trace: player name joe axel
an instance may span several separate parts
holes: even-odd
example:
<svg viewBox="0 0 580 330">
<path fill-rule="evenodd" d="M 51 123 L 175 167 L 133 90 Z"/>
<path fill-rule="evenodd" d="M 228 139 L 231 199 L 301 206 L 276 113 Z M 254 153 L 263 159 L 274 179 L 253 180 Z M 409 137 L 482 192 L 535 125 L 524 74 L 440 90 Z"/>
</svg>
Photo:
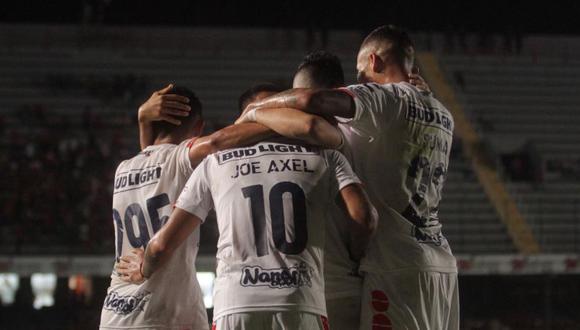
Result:
<svg viewBox="0 0 580 330">
<path fill-rule="evenodd" d="M 307 160 L 298 158 L 293 159 L 276 159 L 265 162 L 257 161 L 250 161 L 235 165 L 234 174 L 230 176 L 233 179 L 251 174 L 288 172 L 289 171 L 296 172 L 313 173 L 316 171 L 309 169 Z"/>
<path fill-rule="evenodd" d="M 308 164 L 307 160 L 299 157 L 302 155 L 311 155 L 318 154 L 318 150 L 314 148 L 306 146 L 271 143 L 269 144 L 263 144 L 256 147 L 240 149 L 224 152 L 218 155 L 218 161 L 220 165 L 232 160 L 241 160 L 246 158 L 250 158 L 242 163 L 236 164 L 234 171 L 230 178 L 235 178 L 252 174 L 282 172 L 290 171 L 295 172 L 314 173 L 315 171 Z M 298 157 L 291 159 L 273 159 L 261 161 L 253 161 L 250 159 L 262 155 L 285 155 L 291 154 Z"/>
</svg>

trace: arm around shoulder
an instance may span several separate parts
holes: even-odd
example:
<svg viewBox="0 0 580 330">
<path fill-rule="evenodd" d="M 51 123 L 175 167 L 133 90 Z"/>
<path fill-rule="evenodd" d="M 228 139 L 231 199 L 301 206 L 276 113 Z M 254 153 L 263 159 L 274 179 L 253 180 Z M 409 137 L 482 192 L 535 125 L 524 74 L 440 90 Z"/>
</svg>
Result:
<svg viewBox="0 0 580 330">
<path fill-rule="evenodd" d="M 207 136 L 197 138 L 192 144 L 189 151 L 189 156 L 192 167 L 197 166 L 206 156 L 219 151 L 231 148 L 251 145 L 275 135 L 274 131 L 260 124 L 254 123 L 241 123 L 243 124 L 230 125 Z"/>
</svg>

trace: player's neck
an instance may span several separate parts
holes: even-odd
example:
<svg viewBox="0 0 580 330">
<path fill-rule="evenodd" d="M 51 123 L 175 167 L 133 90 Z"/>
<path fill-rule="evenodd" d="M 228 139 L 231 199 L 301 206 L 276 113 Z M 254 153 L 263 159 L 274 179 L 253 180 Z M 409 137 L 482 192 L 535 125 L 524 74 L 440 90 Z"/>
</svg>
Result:
<svg viewBox="0 0 580 330">
<path fill-rule="evenodd" d="M 397 67 L 390 67 L 392 68 L 387 68 L 383 73 L 377 74 L 375 78 L 375 82 L 382 84 L 394 83 L 398 83 L 406 81 L 408 81 L 408 75 L 403 72 L 404 71 Z"/>
<path fill-rule="evenodd" d="M 171 135 L 167 135 L 165 136 L 158 136 L 155 140 L 153 144 L 153 145 L 168 144 L 178 144 L 182 141 L 178 141 L 179 139 Z"/>
</svg>

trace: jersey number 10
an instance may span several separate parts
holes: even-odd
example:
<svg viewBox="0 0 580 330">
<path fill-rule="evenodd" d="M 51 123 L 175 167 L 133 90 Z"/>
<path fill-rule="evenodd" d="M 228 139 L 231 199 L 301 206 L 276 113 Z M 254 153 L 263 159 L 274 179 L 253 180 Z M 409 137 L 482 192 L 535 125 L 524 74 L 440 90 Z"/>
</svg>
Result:
<svg viewBox="0 0 580 330">
<path fill-rule="evenodd" d="M 280 182 L 273 186 L 268 195 L 273 240 L 276 248 L 283 253 L 294 255 L 299 254 L 305 249 L 307 242 L 307 220 L 306 201 L 305 194 L 302 188 L 296 184 L 291 182 Z M 250 199 L 251 211 L 251 215 L 258 258 L 269 254 L 263 185 L 254 185 L 242 188 L 243 197 Z M 286 239 L 286 229 L 284 213 L 284 203 L 283 196 L 286 192 L 292 195 L 292 205 L 294 216 L 294 240 L 289 243 Z"/>
</svg>

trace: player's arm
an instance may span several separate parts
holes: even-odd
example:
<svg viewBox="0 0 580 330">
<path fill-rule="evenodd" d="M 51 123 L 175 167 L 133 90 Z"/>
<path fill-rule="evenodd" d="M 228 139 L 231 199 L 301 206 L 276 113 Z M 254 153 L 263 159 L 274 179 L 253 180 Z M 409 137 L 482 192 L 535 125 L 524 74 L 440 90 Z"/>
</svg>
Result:
<svg viewBox="0 0 580 330">
<path fill-rule="evenodd" d="M 175 94 L 166 94 L 174 86 L 171 84 L 164 88 L 153 93 L 147 101 L 140 106 L 138 111 L 139 133 L 141 150 L 154 143 L 154 138 L 152 124 L 155 121 L 166 121 L 177 126 L 181 124 L 179 117 L 187 117 L 191 109 L 188 104 L 189 98 Z"/>
<path fill-rule="evenodd" d="M 263 125 L 255 123 L 242 123 L 244 124 L 231 125 L 213 133 L 213 134 L 195 139 L 189 150 L 189 156 L 192 167 L 196 167 L 207 155 L 223 150 L 236 147 L 241 147 L 251 145 L 277 134 L 272 130 Z"/>
<path fill-rule="evenodd" d="M 254 121 L 267 127 L 279 134 L 283 136 L 304 141 L 309 144 L 322 146 L 326 148 L 338 148 L 342 143 L 342 136 L 337 128 L 320 116 L 307 113 L 296 109 L 288 108 L 276 109 L 268 108 L 262 109 L 251 109 L 237 122 L 247 122 Z"/>
<path fill-rule="evenodd" d="M 288 90 L 248 105 L 248 110 L 253 109 L 258 110 L 272 108 L 288 108 L 297 109 L 306 112 L 326 117 L 336 116 L 346 118 L 352 118 L 355 113 L 355 104 L 352 95 L 341 90 L 333 89 L 314 89 L 298 88 Z"/>
<path fill-rule="evenodd" d="M 138 249 L 134 249 L 129 256 L 122 256 L 116 267 L 117 272 L 121 279 L 133 283 L 140 283 L 147 279 L 167 262 L 173 253 L 200 224 L 201 220 L 197 217 L 179 208 L 175 208 L 168 221 L 150 240 L 144 253 Z"/>
<path fill-rule="evenodd" d="M 383 91 L 376 89 L 367 91 L 363 90 L 362 94 L 354 92 L 349 88 L 333 89 L 317 89 L 298 88 L 288 90 L 256 102 L 249 104 L 245 112 L 246 113 L 255 108 L 257 116 L 263 109 L 278 108 L 288 108 L 297 109 L 309 113 L 319 115 L 326 118 L 333 117 L 339 117 L 347 119 L 354 118 L 358 107 L 355 101 L 355 97 L 362 98 L 361 102 L 367 106 L 378 98 L 383 97 Z M 409 82 L 413 84 L 423 91 L 429 93 L 430 89 L 428 84 L 424 80 L 416 71 L 409 75 Z"/>
<path fill-rule="evenodd" d="M 141 272 L 144 278 L 148 278 L 166 262 L 170 258 L 173 253 L 200 224 L 201 220 L 196 216 L 191 214 L 186 211 L 179 208 L 175 208 L 170 217 L 166 225 L 161 228 L 153 237 L 148 244 L 145 253 Z"/>
<path fill-rule="evenodd" d="M 340 190 L 340 194 L 341 200 L 348 215 L 351 220 L 348 224 L 349 234 L 349 252 L 353 260 L 358 261 L 363 257 L 370 238 L 376 229 L 378 217 L 376 211 L 370 202 L 366 193 L 360 183 L 353 183 Z"/>
<path fill-rule="evenodd" d="M 333 150 L 325 150 L 329 168 L 333 170 L 332 183 L 335 188 L 330 188 L 334 191 L 333 196 L 339 196 L 338 200 L 339 206 L 342 206 L 343 210 L 350 220 L 348 221 L 349 237 L 349 252 L 352 259 L 356 261 L 360 260 L 363 256 L 371 236 L 374 232 L 376 228 L 378 216 L 376 211 L 372 205 L 358 178 L 353 171 L 346 157 L 337 151 Z"/>
</svg>

